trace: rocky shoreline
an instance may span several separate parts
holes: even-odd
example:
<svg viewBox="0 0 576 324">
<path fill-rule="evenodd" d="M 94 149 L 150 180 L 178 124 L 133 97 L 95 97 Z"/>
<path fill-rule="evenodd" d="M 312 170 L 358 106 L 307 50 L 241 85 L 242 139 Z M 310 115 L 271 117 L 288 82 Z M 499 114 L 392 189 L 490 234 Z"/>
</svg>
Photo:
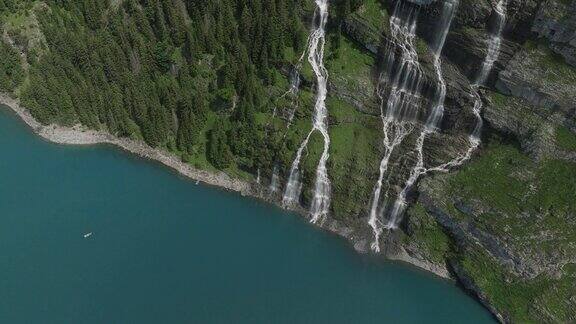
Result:
<svg viewBox="0 0 576 324">
<path fill-rule="evenodd" d="M 123 150 L 143 158 L 156 161 L 190 179 L 200 181 L 206 184 L 232 191 L 238 192 L 242 195 L 260 199 L 279 206 L 279 201 L 270 197 L 267 193 L 267 189 L 261 185 L 232 178 L 223 172 L 215 173 L 196 169 L 180 160 L 176 155 L 160 149 L 155 149 L 140 141 L 123 138 L 118 138 L 106 132 L 90 130 L 82 126 L 66 127 L 55 125 L 42 125 L 30 114 L 28 110 L 20 105 L 19 101 L 5 94 L 0 93 L 0 103 L 8 107 L 38 135 L 49 142 L 65 145 L 90 145 L 105 144 L 117 146 Z M 388 236 L 386 247 L 380 254 L 389 260 L 406 263 L 431 273 L 443 279 L 457 281 L 493 314 L 497 320 L 503 323 L 507 320 L 493 307 L 478 288 L 470 285 L 456 272 L 456 278 L 449 269 L 447 265 L 435 263 L 408 252 L 402 244 L 392 235 Z M 323 223 L 314 225 L 345 238 L 350 242 L 358 253 L 365 254 L 371 253 L 369 241 L 362 235 L 363 230 L 346 226 L 333 219 L 329 219 Z M 307 217 L 307 210 L 302 207 L 295 207 L 290 209 L 303 217 Z"/>
<path fill-rule="evenodd" d="M 45 126 L 40 123 L 30 114 L 28 110 L 20 105 L 19 101 L 5 94 L 0 94 L 0 103 L 9 107 L 38 135 L 49 142 L 65 145 L 85 145 L 106 144 L 113 145 L 138 156 L 144 158 L 157 161 L 186 177 L 203 182 L 207 184 L 238 192 L 245 196 L 254 195 L 252 185 L 246 182 L 232 178 L 223 172 L 217 173 L 213 173 L 196 169 L 183 162 L 176 156 L 168 152 L 158 149 L 153 148 L 141 141 L 124 138 L 118 138 L 106 132 L 90 130 L 82 126 L 78 125 L 71 127 L 66 127 L 55 125 L 51 125 Z"/>
<path fill-rule="evenodd" d="M 8 107 L 27 125 L 38 135 L 49 142 L 65 145 L 88 145 L 107 144 L 117 146 L 123 150 L 143 158 L 156 161 L 186 177 L 210 185 L 237 192 L 244 196 L 248 196 L 267 201 L 278 206 L 278 201 L 266 196 L 266 190 L 260 185 L 232 178 L 223 172 L 215 173 L 197 169 L 182 161 L 175 155 L 166 151 L 151 147 L 141 141 L 116 137 L 104 131 L 94 131 L 80 125 L 76 125 L 72 127 L 67 127 L 56 125 L 43 125 L 34 118 L 27 109 L 20 105 L 19 101 L 4 93 L 0 93 L 0 103 Z M 432 263 L 410 255 L 403 247 L 392 242 L 392 248 L 388 248 L 383 253 L 387 259 L 407 263 L 446 279 L 453 279 L 447 268 Z M 352 228 L 343 225 L 333 219 L 329 219 L 322 224 L 317 224 L 317 226 L 343 237 L 350 241 L 358 252 L 365 254 L 370 252 L 367 241 Z M 304 216 L 308 214 L 304 208 L 297 207 L 290 210 Z"/>
</svg>

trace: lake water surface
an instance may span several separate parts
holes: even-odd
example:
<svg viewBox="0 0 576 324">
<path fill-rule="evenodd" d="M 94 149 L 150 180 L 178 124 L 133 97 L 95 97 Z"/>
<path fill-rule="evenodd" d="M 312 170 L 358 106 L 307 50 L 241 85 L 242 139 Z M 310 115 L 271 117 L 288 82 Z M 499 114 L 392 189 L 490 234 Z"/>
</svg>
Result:
<svg viewBox="0 0 576 324">
<path fill-rule="evenodd" d="M 344 240 L 310 226 L 300 217 L 255 200 L 217 189 L 195 184 L 152 162 L 135 158 L 112 147 L 66 147 L 47 143 L 37 137 L 4 107 L 0 107 L 0 323 L 494 323 L 490 314 L 453 284 L 407 266 L 378 258 L 358 255 Z M 86 232 L 93 232 L 92 236 L 84 238 Z"/>
</svg>

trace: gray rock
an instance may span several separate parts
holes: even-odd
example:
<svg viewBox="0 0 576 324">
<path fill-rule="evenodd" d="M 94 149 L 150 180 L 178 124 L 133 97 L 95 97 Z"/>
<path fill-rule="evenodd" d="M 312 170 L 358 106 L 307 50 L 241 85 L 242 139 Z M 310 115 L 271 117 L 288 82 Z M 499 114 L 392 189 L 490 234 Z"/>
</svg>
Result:
<svg viewBox="0 0 576 324">
<path fill-rule="evenodd" d="M 531 29 L 541 37 L 547 39 L 550 43 L 550 48 L 555 52 L 563 56 L 567 63 L 576 66 L 576 1 L 571 2 L 556 0 L 548 0 L 541 6 Z"/>
<path fill-rule="evenodd" d="M 379 50 L 379 46 L 381 42 L 382 33 L 381 29 L 374 26 L 370 24 L 357 15 L 353 14 L 346 19 L 343 24 L 343 30 L 346 35 L 353 40 L 364 47 L 366 50 L 374 55 L 377 55 Z M 388 23 L 383 21 L 382 23 Z"/>
<path fill-rule="evenodd" d="M 558 110 L 563 112 L 566 115 L 573 115 L 576 108 L 576 69 L 555 60 L 554 56 L 547 49 L 537 45 L 533 48 L 520 50 L 509 63 L 505 70 L 500 73 L 495 87 L 502 93 L 524 99 L 531 104 L 553 112 Z"/>
</svg>

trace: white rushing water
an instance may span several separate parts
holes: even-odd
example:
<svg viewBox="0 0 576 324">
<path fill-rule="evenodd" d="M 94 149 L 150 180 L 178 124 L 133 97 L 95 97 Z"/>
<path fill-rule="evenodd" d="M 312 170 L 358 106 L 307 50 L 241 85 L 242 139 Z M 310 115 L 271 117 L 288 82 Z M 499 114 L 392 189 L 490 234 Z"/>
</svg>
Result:
<svg viewBox="0 0 576 324">
<path fill-rule="evenodd" d="M 292 164 L 291 170 L 283 199 L 283 206 L 289 206 L 298 202 L 302 185 L 300 181 L 300 176 L 299 167 L 303 151 L 307 146 L 313 132 L 318 131 L 322 136 L 324 140 L 324 148 L 317 167 L 313 198 L 311 204 L 310 212 L 311 216 L 311 222 L 316 223 L 325 219 L 329 212 L 331 195 L 331 187 L 327 172 L 327 162 L 329 158 L 330 136 L 329 138 L 327 122 L 328 114 L 326 105 L 328 73 L 324 65 L 325 31 L 326 25 L 328 18 L 328 0 L 315 0 L 316 6 L 315 17 L 314 21 L 315 25 L 309 40 L 308 49 L 308 61 L 311 65 L 317 80 L 316 98 L 312 129 L 299 148 L 295 159 Z"/>
<path fill-rule="evenodd" d="M 506 16 L 507 8 L 506 10 L 507 0 L 499 0 L 495 9 L 496 19 L 494 32 L 490 36 L 488 44 L 488 52 L 486 57 L 483 63 L 479 74 L 475 82 L 476 85 L 481 85 L 485 83 L 487 79 L 490 72 L 492 71 L 494 64 L 497 60 L 500 54 L 500 50 L 502 41 L 502 34 L 505 26 L 506 20 Z"/>
<path fill-rule="evenodd" d="M 270 195 L 273 195 L 277 193 L 279 189 L 279 169 L 277 165 L 275 165 L 273 169 L 272 175 L 268 190 Z"/>
<path fill-rule="evenodd" d="M 421 70 L 418 60 L 418 56 L 414 44 L 416 36 L 416 24 L 419 7 L 403 1 L 398 1 L 390 20 L 391 41 L 388 45 L 386 53 L 386 71 L 380 77 L 378 93 L 381 101 L 381 117 L 383 124 L 383 138 L 384 154 L 379 167 L 379 176 L 373 192 L 368 223 L 373 230 L 374 238 L 372 245 L 374 251 L 379 251 L 379 239 L 383 231 L 383 215 L 385 208 L 380 206 L 384 179 L 392 154 L 397 146 L 401 144 L 406 136 L 414 130 L 421 89 Z M 384 89 L 387 84 L 390 88 L 388 99 L 384 105 Z M 400 52 L 397 57 L 396 51 Z"/>
<path fill-rule="evenodd" d="M 297 151 L 296 156 L 292 164 L 289 176 L 284 194 L 282 203 L 283 207 L 287 208 L 293 206 L 298 203 L 302 187 L 300 180 L 300 174 L 299 167 L 302 156 L 304 150 L 307 146 L 310 138 L 314 130 L 311 130 L 308 134 L 304 141 L 301 144 Z"/>
<path fill-rule="evenodd" d="M 437 168 L 438 171 L 446 171 L 454 167 L 460 166 L 466 161 L 470 159 L 474 151 L 480 146 L 481 140 L 481 134 L 483 126 L 483 120 L 481 116 L 481 112 L 483 105 L 479 92 L 479 88 L 485 83 L 499 56 L 502 42 L 502 35 L 506 23 L 507 15 L 507 0 L 499 0 L 494 11 L 496 15 L 495 25 L 488 42 L 488 51 L 479 73 L 472 85 L 472 95 L 474 98 L 473 112 L 477 121 L 474 128 L 469 137 L 470 147 L 466 153 L 454 160 Z"/>
<path fill-rule="evenodd" d="M 472 85 L 471 88 L 474 101 L 473 112 L 476 118 L 476 123 L 469 137 L 470 146 L 466 152 L 452 161 L 430 170 L 446 172 L 452 168 L 460 166 L 465 162 L 470 159 L 475 150 L 481 145 L 481 134 L 483 126 L 483 121 L 481 113 L 483 106 L 482 100 L 478 89 L 485 83 L 497 60 L 500 54 L 502 39 L 502 34 L 506 23 L 507 15 L 507 0 L 499 0 L 495 9 L 496 18 L 494 30 L 490 35 L 487 47 L 488 51 L 479 73 Z"/>
<path fill-rule="evenodd" d="M 290 76 L 290 86 L 289 93 L 292 97 L 292 106 L 288 116 L 287 128 L 290 128 L 296 111 L 298 108 L 298 97 L 300 86 L 300 79 L 301 63 L 299 62 L 293 69 Z"/>
<path fill-rule="evenodd" d="M 495 63 L 499 56 L 502 42 L 502 34 L 506 23 L 507 15 L 507 0 L 499 0 L 495 9 L 496 19 L 494 31 L 490 36 L 488 44 L 488 52 L 483 63 L 480 71 L 475 81 L 472 86 L 473 94 L 475 100 L 475 104 L 473 110 L 477 120 L 476 125 L 470 137 L 471 146 L 467 160 L 480 144 L 480 138 L 483 125 L 483 121 L 481 116 L 481 112 L 483 104 L 480 97 L 479 91 L 479 87 L 485 83 Z"/>
<path fill-rule="evenodd" d="M 437 130 L 444 114 L 444 107 L 447 90 L 446 82 L 442 74 L 442 65 L 441 54 L 458 5 L 458 0 L 446 0 L 443 4 L 442 14 L 440 18 L 438 34 L 431 47 L 433 58 L 433 64 L 437 79 L 437 89 L 432 102 L 432 106 L 430 113 L 422 131 L 416 142 L 417 161 L 415 166 L 411 171 L 409 177 L 397 198 L 392 208 L 388 222 L 385 227 L 388 229 L 395 229 L 407 205 L 406 197 L 409 191 L 415 183 L 427 170 L 424 166 L 424 146 L 426 137 Z"/>
<path fill-rule="evenodd" d="M 300 81 L 301 59 L 292 69 L 290 73 L 290 88 L 277 99 L 282 99 L 286 97 L 290 97 L 291 103 L 290 111 L 288 115 L 288 119 L 287 128 L 289 128 L 291 124 L 294 115 L 297 108 L 297 102 L 300 86 Z M 277 106 L 274 106 L 273 114 L 272 115 L 272 119 L 276 118 L 277 110 Z"/>
<path fill-rule="evenodd" d="M 455 167 L 461 166 L 466 161 L 470 159 L 473 153 L 479 146 L 481 142 L 480 138 L 483 125 L 483 120 L 481 116 L 481 111 L 483 104 L 479 92 L 479 87 L 485 83 L 494 65 L 500 54 L 502 35 L 506 20 L 506 0 L 499 0 L 495 9 L 496 19 L 494 31 L 490 36 L 488 46 L 488 52 L 482 64 L 480 72 L 472 86 L 474 101 L 473 112 L 477 121 L 474 128 L 469 137 L 470 146 L 465 153 L 446 163 L 432 168 L 424 168 L 423 161 L 423 154 L 421 148 L 418 153 L 418 161 L 416 166 L 412 171 L 392 210 L 390 219 L 386 227 L 392 229 L 397 228 L 400 219 L 407 205 L 406 196 L 408 192 L 421 175 L 433 171 L 446 172 Z M 435 68 L 437 73 L 441 76 L 439 52 L 435 52 Z M 447 0 L 444 5 L 444 16 L 446 16 L 447 10 L 452 10 L 451 17 L 454 14 L 453 9 L 449 9 L 451 0 Z M 442 80 L 443 93 L 440 100 L 442 107 L 446 92 L 445 82 Z M 422 135 L 418 140 L 418 145 L 422 145 L 425 135 Z M 431 123 L 429 118 L 425 130 L 422 134 L 425 134 Z"/>
</svg>

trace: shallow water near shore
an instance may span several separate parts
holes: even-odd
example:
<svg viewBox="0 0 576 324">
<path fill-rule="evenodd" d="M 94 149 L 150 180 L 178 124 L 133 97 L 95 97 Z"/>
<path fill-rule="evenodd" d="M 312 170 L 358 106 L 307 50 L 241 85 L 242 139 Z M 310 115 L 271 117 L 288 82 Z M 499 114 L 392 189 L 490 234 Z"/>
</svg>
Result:
<svg viewBox="0 0 576 324">
<path fill-rule="evenodd" d="M 77 147 L 53 145 L 37 137 L 5 107 L 0 109 L 0 323 L 13 323 L 287 323 L 494 323 L 491 315 L 477 302 L 451 283 L 403 264 L 388 262 L 380 258 L 358 255 L 345 240 L 308 225 L 303 218 L 258 201 L 211 187 L 198 185 L 155 163 L 136 158 L 110 146 Z"/>
</svg>

